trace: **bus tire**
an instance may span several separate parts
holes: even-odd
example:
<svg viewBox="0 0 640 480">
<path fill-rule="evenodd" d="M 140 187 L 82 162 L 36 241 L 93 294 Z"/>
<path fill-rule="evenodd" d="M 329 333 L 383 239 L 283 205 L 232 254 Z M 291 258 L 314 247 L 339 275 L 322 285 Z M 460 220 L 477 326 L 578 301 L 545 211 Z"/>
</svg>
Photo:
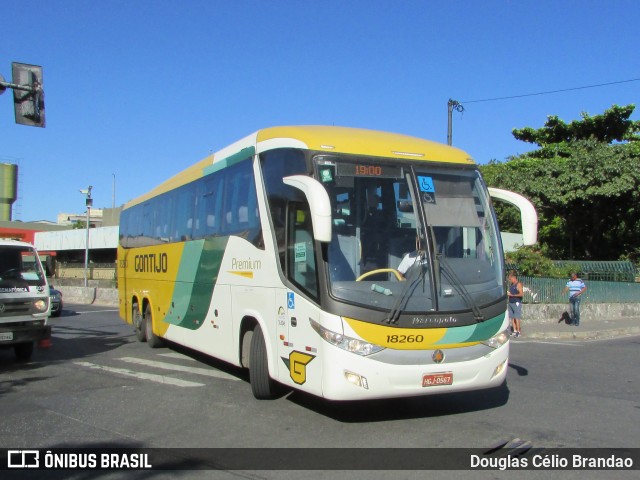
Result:
<svg viewBox="0 0 640 480">
<path fill-rule="evenodd" d="M 150 305 L 147 305 L 145 309 L 144 317 L 143 321 L 144 325 L 145 334 L 148 346 L 153 349 L 158 348 L 163 346 L 163 342 L 162 338 L 154 334 L 153 329 L 153 321 L 151 309 Z"/>
<path fill-rule="evenodd" d="M 135 335 L 138 341 L 142 342 L 146 342 L 147 340 L 145 329 L 143 327 L 143 318 L 140 312 L 137 302 L 132 304 L 132 321 L 135 332 Z"/>
<path fill-rule="evenodd" d="M 33 341 L 25 343 L 22 343 L 14 345 L 14 351 L 16 358 L 23 361 L 27 361 L 31 358 L 34 348 L 34 342 Z"/>
<path fill-rule="evenodd" d="M 267 353 L 266 346 L 263 333 L 260 326 L 256 325 L 252 336 L 251 343 L 249 363 L 249 375 L 252 392 L 256 399 L 273 399 L 276 395 L 276 382 L 269 376 Z"/>
</svg>

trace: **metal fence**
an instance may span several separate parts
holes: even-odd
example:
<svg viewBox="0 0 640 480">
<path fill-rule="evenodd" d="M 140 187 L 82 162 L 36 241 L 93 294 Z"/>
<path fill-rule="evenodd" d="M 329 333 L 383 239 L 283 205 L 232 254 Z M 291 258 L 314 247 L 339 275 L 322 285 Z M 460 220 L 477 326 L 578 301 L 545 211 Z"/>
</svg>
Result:
<svg viewBox="0 0 640 480">
<path fill-rule="evenodd" d="M 587 290 L 583 295 L 583 301 L 587 301 L 593 303 L 640 303 L 640 283 L 585 280 L 587 286 Z M 532 277 L 519 277 L 519 280 L 523 283 L 524 291 L 523 303 L 536 303 L 551 304 L 566 303 L 568 300 L 568 294 L 562 293 L 568 279 L 559 279 Z"/>
<path fill-rule="evenodd" d="M 559 267 L 569 266 L 577 271 L 583 280 L 592 280 L 621 282 L 634 282 L 636 274 L 636 269 L 633 263 L 628 261 L 575 261 L 564 260 L 552 262 Z"/>
</svg>

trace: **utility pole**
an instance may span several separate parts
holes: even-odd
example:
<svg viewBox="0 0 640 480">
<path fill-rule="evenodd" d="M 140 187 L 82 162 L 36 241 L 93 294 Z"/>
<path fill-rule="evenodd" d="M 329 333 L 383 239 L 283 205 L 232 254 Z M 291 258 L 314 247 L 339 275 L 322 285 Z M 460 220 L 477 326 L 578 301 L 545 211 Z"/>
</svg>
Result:
<svg viewBox="0 0 640 480">
<path fill-rule="evenodd" d="M 89 239 L 90 217 L 90 211 L 93 201 L 91 197 L 91 191 L 93 187 L 90 184 L 87 189 L 81 189 L 79 192 L 86 196 L 86 202 L 85 202 L 87 210 L 86 213 L 86 231 L 85 250 L 84 273 L 84 286 L 87 287 L 88 285 L 88 269 L 89 247 Z"/>
<path fill-rule="evenodd" d="M 5 82 L 4 76 L 0 75 L 0 96 L 8 88 L 13 88 L 15 119 L 16 123 L 30 126 L 45 127 L 45 109 L 42 67 L 38 66 L 13 62 L 12 67 L 13 83 Z"/>
<path fill-rule="evenodd" d="M 448 104 L 448 119 L 447 142 L 448 145 L 452 145 L 452 113 L 454 109 L 459 112 L 463 112 L 464 108 L 462 104 L 455 100 L 449 99 Z"/>
</svg>

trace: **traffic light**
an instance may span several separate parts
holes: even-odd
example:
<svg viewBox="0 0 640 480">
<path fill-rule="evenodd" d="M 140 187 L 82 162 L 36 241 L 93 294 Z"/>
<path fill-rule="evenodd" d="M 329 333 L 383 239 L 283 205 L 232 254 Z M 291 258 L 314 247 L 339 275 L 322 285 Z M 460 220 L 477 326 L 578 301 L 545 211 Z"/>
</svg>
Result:
<svg viewBox="0 0 640 480">
<path fill-rule="evenodd" d="M 14 106 L 16 123 L 30 126 L 45 127 L 45 109 L 42 68 L 43 67 L 13 62 L 12 65 Z"/>
</svg>

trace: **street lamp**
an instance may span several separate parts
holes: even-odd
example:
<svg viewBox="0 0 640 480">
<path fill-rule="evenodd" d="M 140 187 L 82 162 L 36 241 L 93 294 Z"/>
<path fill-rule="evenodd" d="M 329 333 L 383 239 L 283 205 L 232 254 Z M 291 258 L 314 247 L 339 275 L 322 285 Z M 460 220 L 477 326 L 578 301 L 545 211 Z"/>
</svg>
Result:
<svg viewBox="0 0 640 480">
<path fill-rule="evenodd" d="M 91 191 L 93 187 L 90 184 L 87 189 L 80 189 L 80 193 L 86 196 L 86 230 L 85 251 L 84 274 L 84 286 L 87 287 L 88 285 L 88 267 L 89 245 L 89 239 L 90 217 L 90 210 L 93 201 L 91 197 Z"/>
</svg>

